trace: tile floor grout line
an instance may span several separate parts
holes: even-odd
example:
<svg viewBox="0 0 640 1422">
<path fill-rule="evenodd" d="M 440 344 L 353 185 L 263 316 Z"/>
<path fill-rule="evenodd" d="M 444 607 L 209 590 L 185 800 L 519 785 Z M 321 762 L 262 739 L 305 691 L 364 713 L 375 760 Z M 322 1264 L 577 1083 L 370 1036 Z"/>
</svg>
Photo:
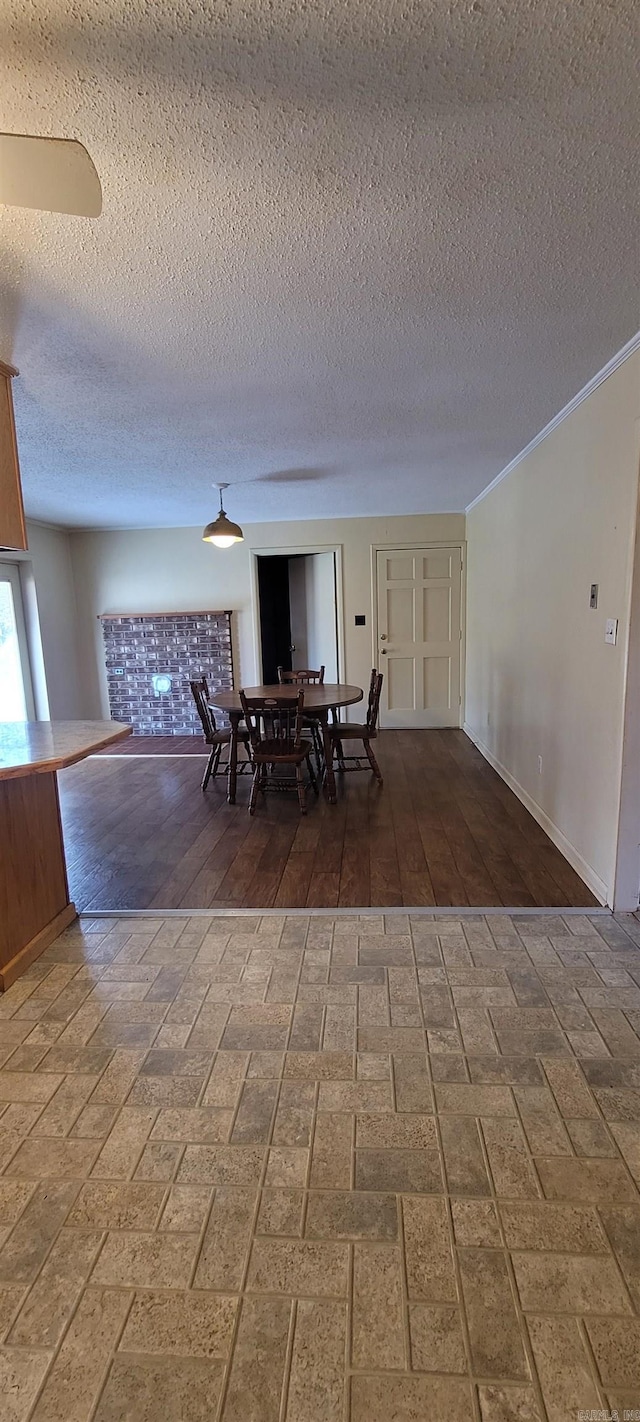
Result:
<svg viewBox="0 0 640 1422">
<path fill-rule="evenodd" d="M 118 1355 L 120 1345 L 135 1302 L 136 1288 L 131 1288 L 130 1297 L 121 1326 L 117 1332 L 113 1346 L 102 1373 L 101 1382 L 97 1388 L 94 1400 L 88 1411 L 86 1422 L 92 1422 L 95 1417 L 114 1364 Z"/>
<path fill-rule="evenodd" d="M 530 1144 L 526 1128 L 526 1124 L 520 1103 L 514 1090 L 514 1097 L 516 1114 L 515 1118 L 519 1125 L 525 1144 L 525 1158 L 530 1164 L 539 1193 L 536 1199 L 545 1200 L 543 1185 L 536 1162 L 536 1158 Z M 554 1103 L 558 1118 L 561 1122 L 569 1139 L 572 1154 L 566 1158 L 577 1159 L 577 1154 L 564 1122 L 561 1117 L 554 1097 Z M 496 1197 L 502 1200 L 511 1198 L 501 1194 L 499 1198 L 496 1191 Z M 538 1155 L 537 1159 L 545 1158 Z"/>
<path fill-rule="evenodd" d="M 50 1361 L 32 1402 L 26 1414 L 25 1421 L 32 1416 L 37 1407 L 43 1392 L 51 1376 L 68 1332 L 76 1315 L 88 1284 L 90 1274 L 83 1282 L 69 1316 L 63 1328 L 51 1355 Z M 34 1284 L 40 1280 L 43 1268 L 51 1251 L 49 1250 L 38 1272 L 36 1278 L 28 1289 L 20 1305 L 19 1311 L 11 1326 L 12 1329 L 28 1299 Z M 106 1231 L 101 1231 L 102 1238 L 91 1267 L 91 1272 L 102 1250 L 106 1236 Z M 57 1241 L 70 1213 L 75 1206 L 71 1205 L 65 1219 L 55 1235 L 52 1247 Z M 8 1346 L 8 1332 L 3 1346 Z M 30 1345 L 22 1345 L 26 1350 Z"/>
<path fill-rule="evenodd" d="M 254 1247 L 258 1222 L 269 1161 L 269 1157 L 284 1078 L 284 1068 L 288 1046 L 293 1028 L 294 1016 L 293 1007 L 297 999 L 297 994 L 300 983 L 304 953 L 304 948 L 300 955 L 295 987 L 290 1008 L 290 1015 L 279 1078 L 266 1141 L 264 1145 L 264 1156 L 256 1191 L 256 1197 L 249 1231 L 245 1261 L 237 1293 L 238 1302 L 225 1370 L 216 1412 L 216 1422 L 222 1422 L 230 1385 L 233 1365 L 245 1300 L 247 1296 L 247 1284 Z M 237 1115 L 242 1095 L 240 1090 L 236 1110 Z M 270 975 L 265 997 L 272 980 Z M 250 1066 L 251 1053 L 248 1053 L 248 1066 Z M 233 1128 L 233 1122 L 230 1131 L 230 1139 Z"/>
<path fill-rule="evenodd" d="M 35 1278 L 29 1283 L 20 1307 L 21 1312 L 28 1300 L 33 1288 L 38 1281 L 45 1266 L 57 1242 L 62 1230 L 66 1226 L 66 1222 L 76 1203 L 82 1187 L 83 1181 L 79 1180 L 76 1195 L 65 1216 L 59 1226 L 50 1242 L 42 1259 Z M 20 1222 L 30 1202 L 29 1200 L 19 1219 L 12 1227 L 7 1238 L 3 1243 L 3 1249 L 6 1244 L 10 1242 L 13 1231 Z M 40 1186 L 44 1189 L 48 1177 L 43 1177 L 36 1180 L 36 1187 L 31 1198 L 31 1200 Z M 6 1176 L 6 1168 L 5 1166 L 0 1174 L 2 1178 L 13 1178 Z M 100 1151 L 98 1149 L 97 1155 L 92 1162 L 91 1168 L 92 1170 Z M 20 1145 L 29 1137 L 27 1136 L 20 1139 Z M 76 1182 L 72 1180 L 65 1183 L 72 1184 Z M 44 1137 L 43 1140 L 51 1139 Z M 16 1156 L 12 1156 L 12 1161 L 15 1157 Z"/>
<path fill-rule="evenodd" d="M 436 1092 L 436 1084 L 433 1079 L 431 1057 L 428 1048 L 428 1039 L 415 942 L 411 931 L 410 937 L 419 1008 L 425 1039 L 427 1065 L 443 1192 L 444 1207 L 448 1226 L 452 1263 L 456 1284 L 457 1310 L 463 1337 L 468 1376 L 471 1376 L 473 1361 L 469 1326 L 464 1298 L 449 1185 Z M 441 937 L 437 936 L 439 958 L 449 992 L 453 1015 L 461 1044 L 464 1045 L 448 975 Z M 402 1202 L 400 1211 L 402 1226 L 402 1249 L 408 1299 L 409 1294 L 404 1227 L 404 1206 Z M 472 1385 L 472 1406 L 476 1422 L 481 1422 L 477 1387 Z M 410 1328 L 410 1314 L 408 1314 L 409 1342 L 409 1363 L 412 1368 L 412 1342 Z M 465 1068 L 469 1076 L 466 1054 L 464 1054 Z"/>
<path fill-rule="evenodd" d="M 398 1192 L 396 1196 L 396 1217 L 398 1233 L 398 1244 L 402 1302 L 403 1328 L 405 1359 L 405 1370 L 413 1372 L 412 1345 L 410 1323 L 410 1304 L 402 1212 L 402 1198 Z"/>
<path fill-rule="evenodd" d="M 79 1295 L 44 1378 L 41 1386 L 27 1415 L 29 1419 L 34 1415 L 46 1387 L 52 1376 L 64 1343 L 70 1332 L 87 1290 L 91 1288 L 99 1289 L 104 1286 L 91 1284 L 90 1274 L 83 1285 Z M 129 1289 L 130 1297 L 121 1326 L 117 1332 L 114 1344 L 106 1359 L 93 1401 L 87 1413 L 87 1422 L 94 1417 L 105 1385 L 115 1359 L 119 1345 L 135 1299 L 135 1289 Z M 105 1229 L 101 1246 L 97 1259 L 102 1251 L 108 1233 Z M 119 1286 L 112 1286 L 113 1292 L 126 1292 Z"/>
<path fill-rule="evenodd" d="M 345 1305 L 344 1374 L 342 1404 L 343 1422 L 349 1422 L 351 1410 L 352 1342 L 354 1305 L 353 1300 L 354 1278 L 354 1251 L 353 1246 L 351 1242 L 348 1249 L 347 1264 L 347 1291 Z"/>
<path fill-rule="evenodd" d="M 527 1316 L 521 1302 L 513 1265 L 512 1253 L 506 1246 L 506 1241 L 502 1219 L 499 1210 L 498 1197 L 494 1197 L 494 1204 L 505 1243 L 504 1257 L 521 1338 L 523 1343 L 523 1350 L 529 1367 L 531 1382 L 541 1407 L 543 1417 L 548 1415 L 533 1349 L 526 1324 Z"/>
<path fill-rule="evenodd" d="M 288 1408 L 289 1392 L 295 1335 L 297 1323 L 298 1299 L 294 1296 L 290 1301 L 290 1310 L 289 1325 L 285 1355 L 285 1359 L 279 1406 L 279 1422 L 286 1422 L 286 1415 Z"/>
<path fill-rule="evenodd" d="M 452 1199 L 449 1191 L 440 1128 L 439 1118 L 436 1112 L 436 1128 L 441 1156 L 445 1190 L 444 1203 L 449 1232 L 453 1267 L 456 1282 L 457 1302 L 467 1365 L 467 1374 L 471 1380 L 473 1376 L 473 1357 L 470 1330 L 464 1293 L 456 1238 Z M 477 1422 L 482 1422 L 479 1398 L 476 1384 L 472 1386 L 472 1404 Z"/>
<path fill-rule="evenodd" d="M 526 1360 L 529 1368 L 531 1382 L 537 1397 L 542 1405 L 542 1417 L 547 1417 L 547 1410 L 528 1332 L 524 1326 L 526 1316 L 522 1307 L 513 1265 L 511 1250 L 507 1247 L 506 1235 L 500 1209 L 500 1196 L 497 1194 L 486 1143 L 481 1124 L 481 1118 L 476 1118 L 476 1125 L 487 1176 L 494 1213 L 499 1225 L 501 1241 L 501 1252 L 505 1263 L 514 1310 Z M 513 1088 L 508 1086 L 516 1109 L 515 1119 L 519 1119 L 517 1112 L 517 1103 Z"/>
<path fill-rule="evenodd" d="M 627 1161 L 621 1150 L 615 1137 L 609 1129 L 611 1123 L 607 1119 L 593 1088 L 584 1074 L 582 1066 L 582 1059 L 572 1054 L 573 1056 L 559 1059 L 565 1061 L 572 1061 L 576 1063 L 582 1084 L 588 1092 L 596 1109 L 596 1117 L 604 1126 L 614 1143 L 617 1154 L 615 1158 L 619 1159 L 622 1167 L 631 1185 L 634 1195 L 640 1191 L 640 1187 L 636 1181 Z M 540 1060 L 545 1078 L 560 1111 L 552 1084 L 548 1077 L 544 1063 L 550 1058 L 541 1057 L 537 1059 Z M 575 1157 L 579 1159 L 589 1159 L 590 1157 Z M 611 1061 L 615 1062 L 616 1058 L 611 1057 Z M 574 1120 L 583 1118 L 570 1118 Z M 542 1160 L 546 1157 L 538 1157 Z"/>
<path fill-rule="evenodd" d="M 607 1387 L 602 1381 L 589 1334 L 584 1315 L 576 1315 L 577 1330 L 582 1342 L 595 1386 L 602 1403 L 606 1405 L 607 1395 Z"/>
<path fill-rule="evenodd" d="M 429 1039 L 426 1023 L 415 941 L 410 930 L 411 950 L 419 1013 L 424 1036 L 426 1058 L 442 1185 L 444 1209 L 447 1221 L 452 1265 L 456 1282 L 457 1312 L 462 1332 L 468 1375 L 471 1375 L 472 1357 L 469 1330 L 463 1293 L 444 1150 L 430 1053 L 428 1049 Z M 407 1301 L 408 1367 L 413 1371 L 413 1344 L 411 1335 L 409 1290 L 404 1223 L 404 1198 L 399 1195 L 398 1199 L 401 1228 L 401 1248 L 403 1264 L 403 1277 Z M 462 1043 L 455 1005 L 449 982 L 441 937 L 437 936 L 438 952 L 447 987 L 460 1041 Z M 471 1387 L 472 1406 L 476 1422 L 481 1422 L 477 1388 Z M 395 1063 L 394 1059 L 394 1083 L 395 1079 Z"/>
<path fill-rule="evenodd" d="M 308 1159 L 305 1175 L 305 1185 L 303 1186 L 300 1219 L 300 1239 L 306 1239 L 306 1226 L 309 1202 L 309 1195 L 312 1188 L 311 1179 L 317 1122 L 320 1083 L 315 1081 L 311 1121 L 309 1129 Z"/>
</svg>

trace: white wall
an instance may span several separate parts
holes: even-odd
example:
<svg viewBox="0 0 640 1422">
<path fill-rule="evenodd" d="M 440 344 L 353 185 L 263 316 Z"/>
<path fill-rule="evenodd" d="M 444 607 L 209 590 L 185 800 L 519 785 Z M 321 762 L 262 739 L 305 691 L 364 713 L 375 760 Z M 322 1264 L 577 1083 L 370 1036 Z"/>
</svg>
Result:
<svg viewBox="0 0 640 1422">
<path fill-rule="evenodd" d="M 41 719 L 78 719 L 85 715 L 79 675 L 75 593 L 70 550 L 70 537 L 66 531 L 34 523 L 27 522 L 28 554 L 14 556 L 19 559 L 30 648 L 30 656 L 37 716 Z"/>
<path fill-rule="evenodd" d="M 342 588 L 344 660 L 340 676 L 366 688 L 373 663 L 371 545 L 464 540 L 464 516 L 455 514 L 331 520 L 244 525 L 245 542 L 223 551 L 202 542 L 200 528 L 74 533 L 70 536 L 78 609 L 78 632 L 85 713 L 94 716 L 109 714 L 99 613 L 217 609 L 234 611 L 235 644 L 234 649 L 236 683 L 254 684 L 257 674 L 253 553 L 278 549 L 301 552 L 338 546 L 342 549 Z M 365 613 L 366 627 L 354 627 L 354 614 Z"/>
<path fill-rule="evenodd" d="M 467 515 L 467 630 L 466 729 L 500 769 L 594 889 L 611 902 L 614 878 L 622 748 L 625 676 L 638 480 L 638 416 L 640 412 L 640 352 L 636 352 L 597 388 Z M 604 644 L 605 618 L 619 618 L 618 646 Z M 590 584 L 599 583 L 598 611 L 589 609 Z"/>
</svg>

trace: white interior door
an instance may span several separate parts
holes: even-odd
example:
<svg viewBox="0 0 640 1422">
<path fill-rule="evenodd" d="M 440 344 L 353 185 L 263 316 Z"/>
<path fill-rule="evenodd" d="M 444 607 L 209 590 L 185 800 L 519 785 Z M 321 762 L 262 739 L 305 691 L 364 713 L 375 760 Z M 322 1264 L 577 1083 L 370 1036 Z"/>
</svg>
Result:
<svg viewBox="0 0 640 1422">
<path fill-rule="evenodd" d="M 425 547 L 420 549 L 379 550 L 377 556 L 378 667 L 384 674 L 381 704 L 381 724 L 391 728 L 422 728 L 458 726 L 460 721 L 461 632 L 461 585 L 462 561 L 460 547 Z"/>
<path fill-rule="evenodd" d="M 335 554 L 330 552 L 309 555 L 304 559 L 306 575 L 306 596 L 307 666 L 315 669 L 325 665 L 325 682 L 338 682 L 337 627 L 337 611 Z"/>
<path fill-rule="evenodd" d="M 33 720 L 35 716 L 19 570 L 17 565 L 0 563 L 0 722 Z"/>
<path fill-rule="evenodd" d="M 306 566 L 307 558 L 295 556 L 290 558 L 288 563 L 291 642 L 292 649 L 292 668 L 296 670 L 310 666 L 307 648 Z"/>
</svg>

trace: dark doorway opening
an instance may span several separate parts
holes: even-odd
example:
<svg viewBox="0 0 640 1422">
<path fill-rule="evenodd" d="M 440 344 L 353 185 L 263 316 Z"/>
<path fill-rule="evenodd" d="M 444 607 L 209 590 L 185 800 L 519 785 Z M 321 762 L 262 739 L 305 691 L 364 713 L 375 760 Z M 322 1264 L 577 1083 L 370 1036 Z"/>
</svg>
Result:
<svg viewBox="0 0 640 1422">
<path fill-rule="evenodd" d="M 289 558 L 285 556 L 271 556 L 258 556 L 258 581 L 260 612 L 260 625 L 263 683 L 270 685 L 278 682 L 278 666 L 291 671 L 292 663 L 290 595 L 289 588 Z"/>
</svg>

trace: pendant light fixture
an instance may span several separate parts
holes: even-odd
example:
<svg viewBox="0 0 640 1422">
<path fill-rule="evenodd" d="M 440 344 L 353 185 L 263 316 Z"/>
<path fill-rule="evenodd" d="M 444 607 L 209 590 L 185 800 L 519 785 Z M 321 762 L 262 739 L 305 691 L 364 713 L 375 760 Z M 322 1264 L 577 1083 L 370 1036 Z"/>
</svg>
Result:
<svg viewBox="0 0 640 1422">
<path fill-rule="evenodd" d="M 240 526 L 228 519 L 223 507 L 222 492 L 229 487 L 228 483 L 216 484 L 220 495 L 220 509 L 216 520 L 209 523 L 205 528 L 202 536 L 203 540 L 212 543 L 216 546 L 225 549 L 242 540 L 244 536 Z"/>
</svg>

